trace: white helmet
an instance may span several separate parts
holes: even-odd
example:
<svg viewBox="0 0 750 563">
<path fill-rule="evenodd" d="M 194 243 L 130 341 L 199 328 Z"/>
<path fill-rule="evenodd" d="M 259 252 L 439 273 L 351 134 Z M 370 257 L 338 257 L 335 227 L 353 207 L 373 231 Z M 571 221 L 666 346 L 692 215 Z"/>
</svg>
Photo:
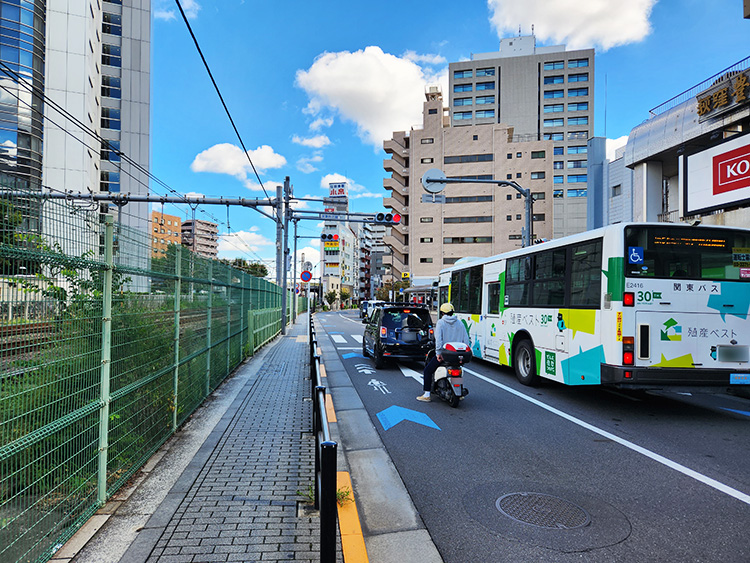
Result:
<svg viewBox="0 0 750 563">
<path fill-rule="evenodd" d="M 445 314 L 451 314 L 454 312 L 454 308 L 452 304 L 450 303 L 445 303 L 440 306 L 440 312 L 444 313 Z"/>
</svg>

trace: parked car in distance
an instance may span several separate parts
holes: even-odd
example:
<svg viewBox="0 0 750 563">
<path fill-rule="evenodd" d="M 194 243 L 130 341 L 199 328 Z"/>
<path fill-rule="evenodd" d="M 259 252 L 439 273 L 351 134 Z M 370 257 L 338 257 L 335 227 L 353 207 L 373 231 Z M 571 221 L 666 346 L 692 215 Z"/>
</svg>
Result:
<svg viewBox="0 0 750 563">
<path fill-rule="evenodd" d="M 368 317 L 371 313 L 374 307 L 375 307 L 384 302 L 380 300 L 366 300 L 361 302 L 360 307 L 360 318 L 364 318 Z"/>
<path fill-rule="evenodd" d="M 371 356 L 377 369 L 384 367 L 386 360 L 391 359 L 402 360 L 406 359 L 423 361 L 427 352 L 434 347 L 434 326 L 427 306 L 409 303 L 396 303 L 382 302 L 373 308 L 370 314 L 364 320 L 365 328 L 363 338 L 363 353 L 365 357 Z"/>
</svg>

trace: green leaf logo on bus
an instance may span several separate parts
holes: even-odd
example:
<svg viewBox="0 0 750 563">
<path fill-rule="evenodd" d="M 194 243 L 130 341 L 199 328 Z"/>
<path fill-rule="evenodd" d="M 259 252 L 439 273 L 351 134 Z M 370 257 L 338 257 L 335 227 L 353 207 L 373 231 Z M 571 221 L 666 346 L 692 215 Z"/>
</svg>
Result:
<svg viewBox="0 0 750 563">
<path fill-rule="evenodd" d="M 671 342 L 681 341 L 682 333 L 682 328 L 672 317 L 663 324 L 665 329 L 660 332 L 661 336 L 661 341 L 673 341 Z"/>
</svg>

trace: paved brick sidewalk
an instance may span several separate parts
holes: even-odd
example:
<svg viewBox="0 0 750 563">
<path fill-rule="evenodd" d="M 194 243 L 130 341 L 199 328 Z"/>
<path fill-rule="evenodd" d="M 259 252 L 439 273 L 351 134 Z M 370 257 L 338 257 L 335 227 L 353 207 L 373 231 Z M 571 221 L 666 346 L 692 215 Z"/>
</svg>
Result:
<svg viewBox="0 0 750 563">
<path fill-rule="evenodd" d="M 264 356 L 251 360 L 262 362 L 256 376 L 248 382 L 209 439 L 205 443 L 186 470 L 122 559 L 122 563 L 145 561 L 149 563 L 251 561 L 319 561 L 320 533 L 318 514 L 298 515 L 297 502 L 301 498 L 297 491 L 307 490 L 314 481 L 314 438 L 310 432 L 311 404 L 308 360 L 307 316 L 303 315 Z"/>
</svg>

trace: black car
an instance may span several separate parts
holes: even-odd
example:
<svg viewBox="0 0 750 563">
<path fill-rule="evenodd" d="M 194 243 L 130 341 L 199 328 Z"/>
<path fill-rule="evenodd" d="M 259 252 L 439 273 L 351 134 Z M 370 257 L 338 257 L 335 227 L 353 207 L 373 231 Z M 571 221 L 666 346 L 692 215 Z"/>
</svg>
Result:
<svg viewBox="0 0 750 563">
<path fill-rule="evenodd" d="M 424 360 L 426 353 L 434 347 L 434 329 L 429 310 L 426 306 L 407 303 L 380 303 L 367 318 L 363 321 L 366 325 L 363 338 L 363 355 L 373 357 L 376 369 L 382 368 L 387 359 L 397 359 Z"/>
</svg>

